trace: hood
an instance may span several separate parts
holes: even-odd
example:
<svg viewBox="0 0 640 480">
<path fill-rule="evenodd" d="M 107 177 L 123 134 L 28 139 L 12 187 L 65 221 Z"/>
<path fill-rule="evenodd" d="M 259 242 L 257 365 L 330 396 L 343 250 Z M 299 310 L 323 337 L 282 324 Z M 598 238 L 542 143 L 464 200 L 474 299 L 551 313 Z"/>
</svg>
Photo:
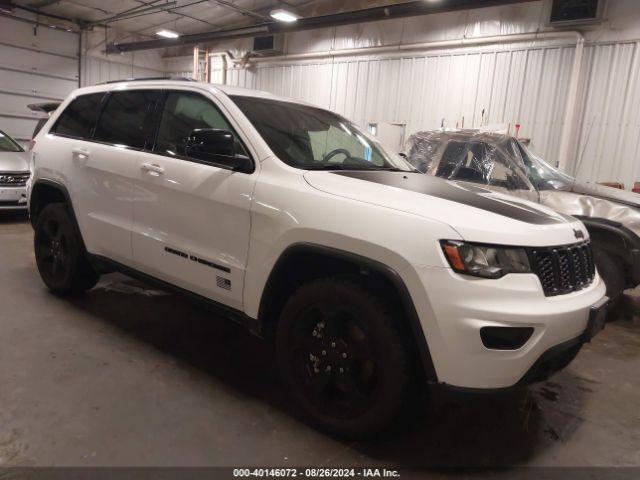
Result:
<svg viewBox="0 0 640 480">
<path fill-rule="evenodd" d="M 560 212 L 571 215 L 604 219 L 620 223 L 640 237 L 640 208 L 633 205 L 629 202 L 606 198 L 602 195 L 587 194 L 555 190 L 540 191 L 540 199 L 541 203 Z M 624 194 L 629 197 L 637 196 L 637 194 L 627 192 L 611 188 L 601 187 L 607 194 L 609 189 Z M 588 191 L 597 192 L 599 188 Z M 586 184 L 591 187 L 594 185 Z"/>
<path fill-rule="evenodd" d="M 24 172 L 29 171 L 29 154 L 26 152 L 0 152 L 0 172 Z"/>
<path fill-rule="evenodd" d="M 556 212 L 546 207 L 518 198 L 493 192 L 473 185 L 461 184 L 417 173 L 374 171 L 309 171 L 303 176 L 312 187 L 327 193 L 416 215 L 449 225 L 459 233 L 464 240 L 476 242 L 520 246 L 547 246 L 573 244 L 588 236 L 582 223 L 575 219 Z"/>
<path fill-rule="evenodd" d="M 624 204 L 638 208 L 640 208 L 640 194 L 623 190 L 591 183 L 584 182 L 576 180 L 573 186 L 572 191 L 576 193 L 587 195 Z"/>
</svg>

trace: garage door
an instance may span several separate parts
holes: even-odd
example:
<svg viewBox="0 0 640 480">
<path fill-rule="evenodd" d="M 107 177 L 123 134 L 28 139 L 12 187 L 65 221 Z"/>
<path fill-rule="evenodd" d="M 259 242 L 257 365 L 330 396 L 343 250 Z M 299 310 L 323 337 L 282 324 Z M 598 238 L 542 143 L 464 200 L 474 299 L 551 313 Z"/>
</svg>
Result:
<svg viewBox="0 0 640 480">
<path fill-rule="evenodd" d="M 26 105 L 33 103 L 43 103 L 49 101 L 62 100 L 67 94 L 78 86 L 78 35 L 62 30 L 41 26 L 36 29 L 34 24 L 5 17 L 0 17 L 0 128 L 24 144 L 29 140 L 37 122 L 39 115 L 30 111 Z"/>
</svg>

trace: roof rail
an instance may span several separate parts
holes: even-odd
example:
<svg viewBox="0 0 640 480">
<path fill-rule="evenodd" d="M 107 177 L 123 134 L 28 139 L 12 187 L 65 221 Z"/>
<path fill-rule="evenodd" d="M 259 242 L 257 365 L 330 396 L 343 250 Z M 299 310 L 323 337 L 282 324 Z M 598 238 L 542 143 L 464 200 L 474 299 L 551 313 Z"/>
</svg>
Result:
<svg viewBox="0 0 640 480">
<path fill-rule="evenodd" d="M 166 80 L 181 81 L 196 82 L 197 80 L 191 78 L 183 77 L 179 77 L 166 76 L 162 77 L 152 77 L 130 78 L 116 80 L 112 80 L 100 83 L 99 85 L 110 84 L 124 82 L 146 81 L 155 80 Z"/>
</svg>

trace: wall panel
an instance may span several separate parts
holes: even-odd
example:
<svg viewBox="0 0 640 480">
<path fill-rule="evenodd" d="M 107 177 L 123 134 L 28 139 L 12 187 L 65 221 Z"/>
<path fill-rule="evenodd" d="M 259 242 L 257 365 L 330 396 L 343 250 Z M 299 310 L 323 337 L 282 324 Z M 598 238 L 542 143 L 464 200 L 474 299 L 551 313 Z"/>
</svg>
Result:
<svg viewBox="0 0 640 480">
<path fill-rule="evenodd" d="M 589 46 L 585 50 L 584 78 L 581 94 L 581 107 L 578 138 L 578 147 L 575 159 L 571 166 L 571 171 L 582 178 L 596 180 L 608 180 L 624 182 L 628 187 L 633 181 L 640 180 L 638 141 L 640 137 L 640 117 L 638 110 L 640 99 L 640 84 L 638 80 L 639 48 L 638 42 Z"/>
<path fill-rule="evenodd" d="M 342 58 L 280 63 L 260 63 L 249 70 L 231 69 L 227 79 L 229 84 L 259 89 L 309 102 L 338 112 L 364 126 L 377 122 L 402 123 L 407 125 L 407 135 L 420 130 L 439 128 L 443 122 L 446 127 L 479 127 L 481 122 L 514 127 L 517 122 L 522 125 L 521 136 L 531 137 L 534 149 L 552 160 L 559 147 L 559 134 L 565 106 L 565 98 L 575 49 L 571 46 L 554 46 L 514 50 L 458 50 L 433 54 L 415 54 L 393 57 Z"/>
</svg>

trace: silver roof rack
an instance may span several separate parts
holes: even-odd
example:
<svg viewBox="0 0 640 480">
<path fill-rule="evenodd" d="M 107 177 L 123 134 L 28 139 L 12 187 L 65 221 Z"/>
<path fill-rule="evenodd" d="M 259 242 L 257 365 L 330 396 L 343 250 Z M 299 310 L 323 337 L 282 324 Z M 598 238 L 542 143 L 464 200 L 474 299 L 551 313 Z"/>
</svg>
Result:
<svg viewBox="0 0 640 480">
<path fill-rule="evenodd" d="M 155 80 L 166 80 L 181 81 L 194 82 L 198 81 L 191 78 L 183 77 L 177 77 L 166 76 L 162 77 L 151 77 L 133 78 L 129 78 L 116 80 L 112 80 L 100 83 L 102 85 L 106 84 L 110 84 L 124 82 L 148 81 Z"/>
</svg>

